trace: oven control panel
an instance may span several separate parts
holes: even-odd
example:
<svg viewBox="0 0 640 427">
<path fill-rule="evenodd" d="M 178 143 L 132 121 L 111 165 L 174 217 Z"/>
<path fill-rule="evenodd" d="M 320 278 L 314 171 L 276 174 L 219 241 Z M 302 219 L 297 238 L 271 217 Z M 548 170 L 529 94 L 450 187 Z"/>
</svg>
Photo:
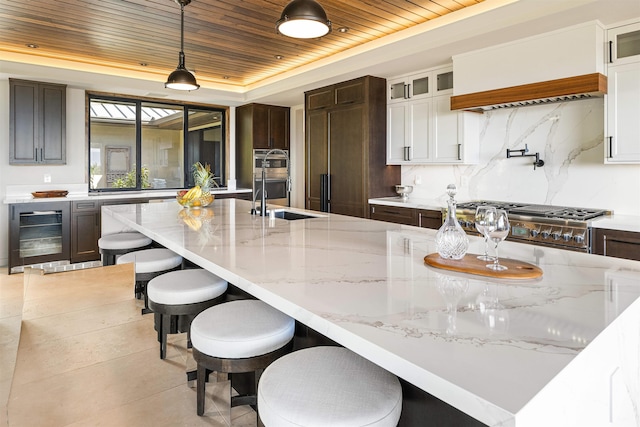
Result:
<svg viewBox="0 0 640 427">
<path fill-rule="evenodd" d="M 552 246 L 572 250 L 585 252 L 589 252 L 589 240 L 588 229 L 585 224 L 574 221 L 544 221 L 546 220 L 534 221 L 521 219 L 510 215 L 511 230 L 507 238 L 508 240 L 526 242 L 546 246 Z M 467 233 L 477 235 L 479 234 L 475 227 L 474 219 L 474 215 L 467 215 L 457 213 L 457 218 L 460 225 Z"/>
</svg>

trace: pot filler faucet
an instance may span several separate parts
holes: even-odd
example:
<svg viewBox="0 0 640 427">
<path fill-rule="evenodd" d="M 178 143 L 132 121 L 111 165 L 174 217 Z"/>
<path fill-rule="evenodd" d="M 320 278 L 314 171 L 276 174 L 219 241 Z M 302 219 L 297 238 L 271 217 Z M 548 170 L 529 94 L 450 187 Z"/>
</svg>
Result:
<svg viewBox="0 0 640 427">
<path fill-rule="evenodd" d="M 264 156 L 262 160 L 261 181 L 261 189 L 257 189 L 253 195 L 253 207 L 250 213 L 254 215 L 258 214 L 255 208 L 255 203 L 259 192 L 261 197 L 261 202 L 259 216 L 267 216 L 266 202 L 267 198 L 266 185 L 266 162 L 271 154 L 277 153 L 282 154 L 285 156 L 287 164 L 287 193 L 291 191 L 290 164 L 288 154 L 286 151 L 279 149 L 270 149 Z"/>
</svg>

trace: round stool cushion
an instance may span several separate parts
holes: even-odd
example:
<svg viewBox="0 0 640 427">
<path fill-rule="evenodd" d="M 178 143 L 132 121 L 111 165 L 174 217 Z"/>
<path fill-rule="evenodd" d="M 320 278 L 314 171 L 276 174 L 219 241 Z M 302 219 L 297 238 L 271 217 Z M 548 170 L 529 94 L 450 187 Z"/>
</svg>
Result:
<svg viewBox="0 0 640 427">
<path fill-rule="evenodd" d="M 168 249 L 162 248 L 152 248 L 154 249 L 149 249 L 134 251 L 123 255 L 117 259 L 116 264 L 135 263 L 135 273 L 153 273 L 172 269 L 178 267 L 182 262 L 182 257 Z"/>
<path fill-rule="evenodd" d="M 208 308 L 196 316 L 191 325 L 191 339 L 193 347 L 202 353 L 213 357 L 235 359 L 253 357 L 269 353 L 282 347 L 290 341 L 294 334 L 295 320 L 259 300 L 238 300 L 221 304 Z"/>
<path fill-rule="evenodd" d="M 338 426 L 397 426 L 402 410 L 402 390 L 397 377 L 346 348 L 321 346 L 296 351 L 280 358 L 266 368 L 260 379 L 258 387 L 258 413 L 265 427 L 274 426 Z"/>
<path fill-rule="evenodd" d="M 159 304 L 174 305 L 190 304 L 202 302 L 214 299 L 226 292 L 228 285 L 226 281 L 211 273 L 203 269 L 188 269 L 169 272 L 155 277 L 147 285 L 147 294 L 149 299 L 154 302 Z"/>
<path fill-rule="evenodd" d="M 118 250 L 138 248 L 152 244 L 152 239 L 151 239 L 139 232 L 121 232 L 123 233 L 118 233 L 106 235 L 99 238 L 98 243 L 99 248 L 110 250 Z"/>
</svg>

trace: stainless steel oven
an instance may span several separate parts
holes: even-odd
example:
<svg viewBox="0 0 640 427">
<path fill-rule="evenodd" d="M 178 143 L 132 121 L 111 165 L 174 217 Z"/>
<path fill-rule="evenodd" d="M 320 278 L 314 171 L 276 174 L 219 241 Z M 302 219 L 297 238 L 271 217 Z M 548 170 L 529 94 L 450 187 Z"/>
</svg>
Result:
<svg viewBox="0 0 640 427">
<path fill-rule="evenodd" d="M 266 198 L 270 204 L 276 204 L 285 206 L 289 206 L 290 202 L 289 183 L 289 174 L 288 155 L 280 152 L 272 152 L 269 156 L 267 160 L 264 160 L 265 155 L 271 150 L 266 149 L 257 150 L 253 150 L 253 194 L 255 195 L 257 191 L 262 189 L 262 171 L 264 166 L 265 176 L 265 186 Z"/>
</svg>

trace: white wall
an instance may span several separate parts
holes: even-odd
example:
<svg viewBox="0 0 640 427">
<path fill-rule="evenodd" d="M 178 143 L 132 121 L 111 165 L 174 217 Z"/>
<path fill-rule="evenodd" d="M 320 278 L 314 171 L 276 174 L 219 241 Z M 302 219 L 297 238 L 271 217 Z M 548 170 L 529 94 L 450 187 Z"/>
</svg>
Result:
<svg viewBox="0 0 640 427">
<path fill-rule="evenodd" d="M 619 214 L 640 215 L 640 165 L 604 165 L 604 102 L 602 98 L 586 100 L 499 110 L 484 113 L 481 121 L 480 158 L 478 165 L 464 166 L 420 166 L 402 167 L 402 184 L 415 186 L 411 198 L 440 199 L 445 207 L 445 192 L 447 184 L 454 183 L 458 186 L 458 201 L 478 199 L 560 205 L 575 207 L 609 209 Z M 528 144 L 529 154 L 539 152 L 545 163 L 543 167 L 533 170 L 533 158 L 506 158 L 506 149 L 522 149 Z M 414 185 L 416 175 L 421 177 L 422 185 Z"/>
</svg>

